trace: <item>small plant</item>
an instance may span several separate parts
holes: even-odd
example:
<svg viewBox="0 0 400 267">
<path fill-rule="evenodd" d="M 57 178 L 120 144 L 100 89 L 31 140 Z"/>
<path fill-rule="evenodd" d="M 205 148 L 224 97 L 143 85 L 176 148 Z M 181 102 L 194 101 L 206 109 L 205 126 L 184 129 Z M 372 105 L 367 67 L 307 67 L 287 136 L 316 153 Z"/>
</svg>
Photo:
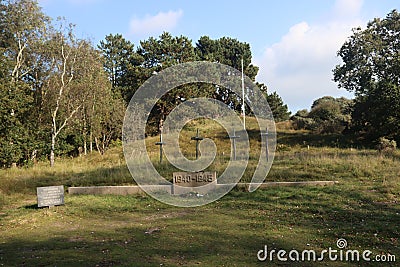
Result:
<svg viewBox="0 0 400 267">
<path fill-rule="evenodd" d="M 110 147 L 122 147 L 122 142 L 119 138 L 115 140 L 111 140 L 110 145 Z"/>
<path fill-rule="evenodd" d="M 277 144 L 276 149 L 277 152 L 290 151 L 291 151 L 291 147 L 289 145 L 283 144 Z"/>
<path fill-rule="evenodd" d="M 380 137 L 382 138 L 379 138 L 377 146 L 377 150 L 381 153 L 386 152 L 392 152 L 396 149 L 397 145 L 396 141 L 394 140 L 390 140 L 384 137 Z"/>
</svg>

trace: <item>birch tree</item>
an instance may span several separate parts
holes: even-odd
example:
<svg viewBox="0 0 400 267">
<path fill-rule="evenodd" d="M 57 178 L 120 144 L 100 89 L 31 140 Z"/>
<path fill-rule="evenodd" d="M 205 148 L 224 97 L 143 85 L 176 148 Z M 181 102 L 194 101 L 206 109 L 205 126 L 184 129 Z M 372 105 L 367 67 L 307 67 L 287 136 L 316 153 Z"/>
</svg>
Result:
<svg viewBox="0 0 400 267">
<path fill-rule="evenodd" d="M 34 89 L 32 81 L 32 71 L 36 63 L 35 56 L 37 49 L 37 45 L 44 39 L 50 20 L 47 16 L 43 14 L 36 1 L 29 0 L 11 1 L 0 1 L 0 48 L 2 64 L 2 87 L 0 91 L 2 125 L 0 128 L 0 161 L 3 166 L 16 165 L 29 157 L 30 151 L 34 149 L 32 137 L 33 129 L 32 116 L 34 105 L 33 101 Z"/>
<path fill-rule="evenodd" d="M 81 87 L 80 91 L 86 95 L 82 102 L 82 108 L 79 113 L 79 118 L 75 123 L 79 124 L 83 139 L 83 152 L 86 156 L 88 149 L 87 144 L 89 144 L 89 149 L 92 153 L 94 144 L 100 154 L 103 154 L 107 149 L 112 139 L 120 138 L 125 108 L 124 102 L 118 90 L 113 90 L 112 84 L 108 78 L 102 64 L 103 60 L 100 53 L 90 46 L 87 45 L 82 48 L 85 52 L 77 63 L 77 69 L 79 69 L 79 76 L 76 80 L 77 86 Z"/>
<path fill-rule="evenodd" d="M 64 26 L 64 21 L 61 21 L 59 30 L 53 32 L 46 46 L 46 51 L 43 51 L 47 58 L 50 71 L 47 80 L 44 93 L 46 105 L 49 109 L 51 130 L 50 151 L 50 165 L 54 167 L 56 145 L 59 134 L 66 128 L 82 106 L 87 94 L 82 89 L 82 87 L 77 86 L 74 82 L 79 72 L 77 61 L 81 58 L 84 52 L 83 48 L 86 41 L 76 39 L 73 31 L 75 27 L 71 24 Z"/>
</svg>

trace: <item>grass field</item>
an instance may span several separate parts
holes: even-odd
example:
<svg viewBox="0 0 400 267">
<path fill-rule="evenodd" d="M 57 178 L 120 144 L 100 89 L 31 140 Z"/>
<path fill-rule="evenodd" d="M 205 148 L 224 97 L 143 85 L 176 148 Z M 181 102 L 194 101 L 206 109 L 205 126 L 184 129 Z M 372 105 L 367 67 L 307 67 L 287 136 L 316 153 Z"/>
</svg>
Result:
<svg viewBox="0 0 400 267">
<path fill-rule="evenodd" d="M 89 185 L 119 185 L 134 184 L 125 164 L 121 148 L 115 147 L 102 156 L 96 153 L 75 159 L 58 159 L 55 168 L 48 167 L 48 162 L 40 162 L 29 168 L 0 170 L 0 266 L 321 266 L 398 266 L 398 262 L 333 262 L 326 260 L 322 262 L 279 262 L 276 257 L 273 262 L 259 262 L 256 253 L 267 245 L 269 249 L 302 250 L 306 249 L 320 251 L 330 248 L 336 249 L 336 240 L 344 237 L 348 243 L 348 249 L 371 250 L 373 255 L 395 255 L 400 262 L 400 205 L 400 155 L 398 151 L 383 156 L 374 150 L 351 149 L 351 145 L 343 142 L 340 136 L 315 136 L 308 132 L 292 130 L 284 125 L 278 125 L 278 147 L 274 163 L 267 181 L 339 180 L 339 184 L 328 187 L 292 187 L 270 188 L 250 193 L 235 190 L 216 202 L 199 208 L 182 208 L 167 206 L 147 196 L 71 196 L 66 193 L 64 206 L 38 209 L 36 205 L 36 187 L 48 185 L 82 186 Z M 160 172 L 168 174 L 174 170 L 167 163 L 157 166 L 157 147 L 151 144 L 159 140 L 157 136 L 147 139 L 150 154 Z M 229 152 L 229 143 L 220 138 L 218 146 L 223 152 L 212 167 L 219 171 L 225 167 L 225 155 Z M 203 135 L 211 137 L 216 134 L 223 137 L 224 132 L 215 127 L 208 128 L 203 125 Z M 195 134 L 197 125 L 189 126 L 183 140 Z M 247 181 L 251 177 L 252 165 L 251 161 L 242 181 Z M 258 150 L 252 149 L 252 157 L 256 158 Z M 192 152 L 190 146 L 186 152 L 190 158 Z M 255 136 L 253 146 L 260 141 Z"/>
</svg>

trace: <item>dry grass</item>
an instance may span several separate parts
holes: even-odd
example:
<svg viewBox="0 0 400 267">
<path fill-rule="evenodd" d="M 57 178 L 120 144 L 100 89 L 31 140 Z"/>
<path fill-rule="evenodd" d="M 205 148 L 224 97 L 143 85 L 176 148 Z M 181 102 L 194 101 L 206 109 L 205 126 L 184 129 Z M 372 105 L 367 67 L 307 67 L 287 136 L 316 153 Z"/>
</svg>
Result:
<svg viewBox="0 0 400 267">
<path fill-rule="evenodd" d="M 271 188 L 250 193 L 234 191 L 217 202 L 194 209 L 185 209 L 167 206 L 147 196 L 66 196 L 66 205 L 50 209 L 36 209 L 35 186 L 62 184 L 67 186 L 78 185 L 117 185 L 134 183 L 125 165 L 121 148 L 113 148 L 103 156 L 95 154 L 73 159 L 58 159 L 54 168 L 50 168 L 47 162 L 41 162 L 30 168 L 0 170 L 0 265 L 9 266 L 220 266 L 288 266 L 277 262 L 257 262 L 256 253 L 267 244 L 270 248 L 292 250 L 312 249 L 319 250 L 335 247 L 337 238 L 346 238 L 351 249 L 372 250 L 373 254 L 390 253 L 400 257 L 399 229 L 400 213 L 400 155 L 399 151 L 383 156 L 372 150 L 353 149 L 338 141 L 337 136 L 313 136 L 310 132 L 292 130 L 288 124 L 278 124 L 278 148 L 273 166 L 266 180 L 270 181 L 339 180 L 340 184 L 329 187 Z M 218 148 L 229 154 L 230 143 L 221 137 L 227 134 L 217 126 L 202 125 L 202 135 L 215 138 Z M 147 140 L 150 154 L 157 168 L 168 176 L 173 170 L 168 163 L 157 166 L 158 148 L 154 144 L 159 137 L 152 137 Z M 185 154 L 194 150 L 194 142 L 188 139 L 195 134 L 198 124 L 189 125 L 181 137 Z M 255 167 L 258 149 L 252 149 L 251 160 L 243 180 L 248 182 Z M 365 262 L 322 262 L 327 266 L 374 266 Z M 226 154 L 218 157 L 212 168 L 220 172 L 228 159 Z M 321 263 L 301 262 L 295 266 L 319 266 Z M 253 138 L 251 146 L 259 146 L 259 139 Z M 254 121 L 249 120 L 248 126 L 255 131 Z M 150 229 L 159 229 L 149 234 L 144 234 Z M 394 262 L 384 266 L 396 266 Z"/>
</svg>

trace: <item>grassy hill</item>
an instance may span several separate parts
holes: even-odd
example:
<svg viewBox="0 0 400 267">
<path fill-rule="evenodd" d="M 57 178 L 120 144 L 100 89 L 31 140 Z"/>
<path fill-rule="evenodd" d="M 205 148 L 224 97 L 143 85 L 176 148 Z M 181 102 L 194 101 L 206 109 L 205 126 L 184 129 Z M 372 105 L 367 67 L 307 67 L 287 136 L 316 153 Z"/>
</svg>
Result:
<svg viewBox="0 0 400 267">
<path fill-rule="evenodd" d="M 40 162 L 29 168 L 0 170 L 0 265 L 9 266 L 266 266 L 287 266 L 287 263 L 271 262 L 258 262 L 256 255 L 266 244 L 271 248 L 292 250 L 336 248 L 336 240 L 343 237 L 347 240 L 351 249 L 370 249 L 374 254 L 389 253 L 399 256 L 400 214 L 399 202 L 400 194 L 400 155 L 398 151 L 384 155 L 372 150 L 355 149 L 341 140 L 340 136 L 325 135 L 317 136 L 309 132 L 292 130 L 287 123 L 277 124 L 278 134 L 278 144 L 275 160 L 266 181 L 339 180 L 340 184 L 329 187 L 271 188 L 250 193 L 235 190 L 220 200 L 199 208 L 183 208 L 171 207 L 158 202 L 147 196 L 66 196 L 65 205 L 49 209 L 36 209 L 36 187 L 50 185 L 80 186 L 95 185 L 125 185 L 134 183 L 126 167 L 121 147 L 113 147 L 104 156 L 96 153 L 74 159 L 57 159 L 55 168 L 50 168 L 47 162 Z M 212 167 L 219 172 L 224 169 L 231 143 L 223 138 L 228 133 L 204 120 L 187 125 L 181 137 L 184 152 L 189 158 L 194 156 L 194 142 L 189 140 L 200 127 L 202 136 L 215 138 L 219 152 L 216 161 Z M 149 153 L 156 167 L 167 176 L 174 170 L 168 163 L 158 164 L 158 147 L 154 145 L 158 136 L 147 138 Z M 248 131 L 254 134 L 251 143 L 251 160 L 257 158 L 259 140 L 254 120 L 248 120 Z M 359 266 L 360 262 L 326 262 L 325 266 Z M 251 161 L 242 180 L 249 181 L 255 163 Z M 316 263 L 303 262 L 295 266 L 320 266 Z M 396 266 L 394 262 L 384 266 Z M 362 262 L 363 267 L 369 263 Z"/>
<path fill-rule="evenodd" d="M 398 162 L 400 158 L 400 151 L 384 155 L 375 150 L 351 148 L 339 135 L 315 135 L 307 131 L 299 131 L 293 130 L 288 122 L 277 123 L 277 147 L 274 162 L 266 181 L 336 180 L 350 182 L 365 178 L 383 182 L 391 187 L 396 185 L 399 171 Z M 82 157 L 57 159 L 55 168 L 50 168 L 48 162 L 39 162 L 30 168 L 17 168 L 0 170 L 0 181 L 2 198 L 15 193 L 34 193 L 37 186 L 45 186 L 51 184 L 62 184 L 68 186 L 131 185 L 135 184 L 126 166 L 122 147 L 113 147 L 103 156 L 96 152 Z M 196 130 L 200 129 L 201 136 L 213 139 L 216 144 L 218 151 L 215 161 L 208 169 L 216 171 L 220 174 L 225 169 L 230 158 L 231 143 L 226 137 L 228 133 L 218 124 L 208 120 L 200 120 L 187 124 L 180 137 L 180 145 L 184 155 L 191 159 L 195 159 L 195 142 L 189 139 L 196 134 Z M 247 118 L 247 128 L 250 138 L 250 158 L 248 167 L 241 181 L 246 182 L 250 181 L 259 157 L 260 149 L 260 143 L 259 130 L 254 118 Z M 167 162 L 159 163 L 159 147 L 154 144 L 160 139 L 157 135 L 146 139 L 147 150 L 156 169 L 166 178 L 172 177 L 172 172 L 178 170 Z"/>
</svg>

